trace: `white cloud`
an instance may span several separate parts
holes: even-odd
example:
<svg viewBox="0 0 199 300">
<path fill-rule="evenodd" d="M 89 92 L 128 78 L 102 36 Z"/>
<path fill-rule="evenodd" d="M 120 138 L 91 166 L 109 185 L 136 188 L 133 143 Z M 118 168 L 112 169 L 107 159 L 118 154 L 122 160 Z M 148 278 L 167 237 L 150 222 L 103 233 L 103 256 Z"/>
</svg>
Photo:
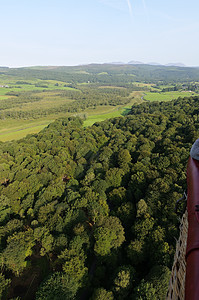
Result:
<svg viewBox="0 0 199 300">
<path fill-rule="evenodd" d="M 127 0 L 128 7 L 129 9 L 129 13 L 132 18 L 133 14 L 131 3 L 130 0 Z"/>
</svg>

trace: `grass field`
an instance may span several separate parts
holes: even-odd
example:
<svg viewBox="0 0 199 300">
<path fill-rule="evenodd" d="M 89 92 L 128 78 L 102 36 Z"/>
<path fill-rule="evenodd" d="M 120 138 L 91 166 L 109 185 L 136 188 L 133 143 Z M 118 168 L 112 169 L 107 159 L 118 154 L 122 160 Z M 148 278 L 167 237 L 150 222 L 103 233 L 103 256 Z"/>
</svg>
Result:
<svg viewBox="0 0 199 300">
<path fill-rule="evenodd" d="M 196 93 L 192 92 L 182 92 L 176 91 L 178 92 L 170 92 L 154 93 L 146 92 L 143 98 L 144 100 L 149 101 L 168 101 L 179 98 L 180 97 L 184 98 L 185 97 L 190 97 L 194 95 L 196 95 Z"/>
<path fill-rule="evenodd" d="M 0 76 L 0 95 L 5 95 L 8 93 L 12 92 L 17 93 L 21 92 L 38 91 L 38 92 L 52 90 L 73 90 L 75 89 L 66 85 L 69 85 L 65 82 L 54 80 L 41 80 L 37 79 L 33 80 L 27 80 L 19 79 L 17 80 L 12 78 L 10 79 L 5 79 L 4 77 Z M 23 82 L 27 82 L 24 85 Z M 9 86 L 7 87 L 4 86 Z"/>
<path fill-rule="evenodd" d="M 0 140 L 3 142 L 13 140 L 17 140 L 22 138 L 29 134 L 38 133 L 40 131 L 50 123 L 45 124 L 26 128 L 20 129 L 16 129 L 10 132 L 2 133 L 0 133 Z"/>
<path fill-rule="evenodd" d="M 84 121 L 84 125 L 85 127 L 93 125 L 96 122 L 104 121 L 104 120 L 116 117 L 122 116 L 122 113 L 123 109 L 117 106 L 113 108 L 115 109 L 109 108 L 107 108 L 107 111 L 103 113 L 99 113 L 93 114 L 88 115 L 86 120 Z"/>
<path fill-rule="evenodd" d="M 66 98 L 52 97 L 47 98 L 44 98 L 37 102 L 37 104 L 36 104 L 33 102 L 20 104 L 18 107 L 9 108 L 8 110 L 11 111 L 24 111 L 29 112 L 27 111 L 32 111 L 36 108 L 37 109 L 43 110 L 43 111 L 51 108 L 55 108 L 65 104 L 69 104 L 75 101 Z"/>
<path fill-rule="evenodd" d="M 28 134 L 34 133 L 38 133 L 40 131 L 50 123 L 54 120 L 53 119 L 49 119 L 45 118 L 47 119 L 29 120 L 12 120 L 12 122 L 9 121 L 11 120 L 1 120 L 0 125 L 0 141 L 4 142 L 7 141 L 12 140 L 16 140 L 24 137 Z"/>
<path fill-rule="evenodd" d="M 56 119 L 62 117 L 66 117 L 72 114 L 59 114 L 55 116 L 50 116 L 44 119 L 32 120 L 12 120 L 11 123 L 10 120 L 0 121 L 0 141 L 4 141 L 2 142 L 13 140 L 17 140 L 24 137 L 28 134 L 37 133 L 45 127 Z M 102 106 L 97 109 L 88 109 L 83 112 L 87 115 L 87 119 L 83 122 L 85 127 L 90 126 L 96 122 L 102 121 L 106 119 L 122 116 L 129 109 L 128 107 L 114 106 Z M 82 116 L 82 113 L 76 114 L 74 115 L 78 115 Z"/>
<path fill-rule="evenodd" d="M 138 104 L 142 102 L 143 102 L 142 97 L 143 93 L 141 92 L 136 92 L 138 91 L 131 93 L 131 97 L 134 97 L 127 105 L 121 106 L 102 107 L 95 110 L 88 110 L 84 111 L 88 114 L 86 121 L 85 119 L 84 124 L 85 127 L 93 125 L 96 122 L 104 121 L 104 120 L 112 118 L 126 115 L 129 112 L 132 105 L 137 103 Z"/>
<path fill-rule="evenodd" d="M 3 100 L 13 98 L 13 96 L 4 95 L 0 95 L 0 101 Z"/>
<path fill-rule="evenodd" d="M 29 93 L 28 95 L 41 98 L 36 102 L 31 102 L 17 104 L 12 107 L 8 106 L 8 109 L 4 109 L 5 112 L 6 110 L 13 111 L 31 111 L 35 109 L 44 111 L 48 109 L 59 107 L 62 105 L 69 104 L 74 101 L 62 96 L 61 93 L 66 90 L 73 90 L 77 91 L 78 90 L 67 86 L 68 84 L 64 82 L 56 80 L 42 80 L 38 79 L 26 80 L 17 77 L 0 75 L 0 101 L 4 101 L 11 99 L 12 102 L 14 99 L 18 99 L 18 97 L 11 95 L 6 95 L 9 93 Z M 40 119 L 31 120 L 13 119 L 6 119 L 0 121 L 0 141 L 8 141 L 14 139 L 19 139 L 24 137 L 28 134 L 33 133 L 37 133 L 45 127 L 50 123 L 57 118 L 65 116 L 67 114 L 60 113 L 57 115 L 50 115 L 44 118 Z"/>
<path fill-rule="evenodd" d="M 0 121 L 0 141 L 6 142 L 4 141 L 16 140 L 24 137 L 28 134 L 35 133 L 39 132 L 41 130 L 56 119 L 62 117 L 68 116 L 73 114 L 60 113 L 55 115 L 50 115 L 46 117 L 41 119 L 31 120 L 12 120 L 8 119 Z M 87 115 L 86 121 L 84 122 L 84 126 L 90 126 L 96 122 L 104 121 L 103 120 L 120 116 L 127 114 L 131 107 L 135 103 L 141 103 L 142 101 L 141 97 L 144 93 L 135 91 L 131 94 L 129 100 L 130 100 L 128 104 L 123 106 L 120 105 L 116 106 L 99 106 L 94 109 L 89 108 L 78 114 L 81 115 L 83 113 Z M 52 103 L 50 104 L 50 100 L 45 103 L 45 100 L 43 100 L 43 104 L 47 106 L 51 104 L 53 105 L 53 101 L 60 101 L 56 98 L 52 99 Z M 55 95 L 50 92 L 46 98 L 50 99 Z M 30 103 L 29 109 L 34 104 Z"/>
<path fill-rule="evenodd" d="M 64 90 L 73 89 L 68 87 L 64 87 L 65 83 L 63 82 L 52 80 L 44 81 L 35 79 L 37 80 L 27 80 L 28 84 L 20 84 L 23 88 L 0 88 L 0 101 L 11 98 L 12 96 L 6 95 L 7 92 L 11 90 L 15 92 L 19 90 L 23 92 L 32 91 L 35 97 L 42 97 L 37 103 L 32 102 L 24 103 L 8 109 L 11 111 L 19 111 L 17 110 L 30 111 L 35 109 L 35 108 L 43 110 L 60 106 L 60 105 L 68 103 L 70 105 L 74 101 L 65 97 L 60 94 L 60 91 Z M 150 101 L 167 101 L 181 97 L 189 97 L 196 94 L 191 92 L 171 92 L 159 93 L 135 91 L 129 95 L 129 103 L 125 105 L 109 106 L 111 105 L 97 106 L 94 108 L 88 108 L 76 115 L 86 114 L 87 118 L 84 122 L 84 126 L 90 126 L 96 122 L 99 122 L 107 119 L 126 115 L 130 110 L 132 105 L 141 103 L 145 100 Z M 52 114 L 45 117 L 32 120 L 12 119 L 0 120 L 0 141 L 6 141 L 23 138 L 28 134 L 37 133 L 57 118 L 75 115 L 71 113 L 59 113 L 55 114 Z M 1 81 L 1 75 L 0 78 L 0 85 L 6 84 L 15 86 L 17 81 L 12 78 L 9 82 Z M 47 89 L 35 87 L 36 83 L 48 85 Z M 139 83 L 141 84 L 137 86 L 147 86 L 151 88 L 151 85 Z M 54 85 L 58 82 L 58 86 Z M 108 88 L 104 86 L 100 88 Z M 117 87 L 109 87 L 110 89 Z"/>
<path fill-rule="evenodd" d="M 53 117 L 54 116 L 48 116 L 50 117 L 45 119 L 31 120 L 12 120 L 11 123 L 10 120 L 0 121 L 0 141 L 4 142 L 12 140 L 17 140 L 24 137 L 28 134 L 34 133 L 38 133 L 40 131 L 50 123 L 56 119 L 62 117 L 72 115 L 70 114 L 59 114 Z M 120 108 L 120 106 L 108 106 L 104 107 L 94 110 L 86 110 L 85 113 L 87 117 L 86 121 L 84 121 L 84 126 L 90 126 L 96 122 L 102 121 L 106 119 L 115 117 L 122 116 L 122 114 L 125 110 L 125 108 Z M 82 113 L 76 114 L 74 115 L 78 115 L 82 116 Z"/>
</svg>

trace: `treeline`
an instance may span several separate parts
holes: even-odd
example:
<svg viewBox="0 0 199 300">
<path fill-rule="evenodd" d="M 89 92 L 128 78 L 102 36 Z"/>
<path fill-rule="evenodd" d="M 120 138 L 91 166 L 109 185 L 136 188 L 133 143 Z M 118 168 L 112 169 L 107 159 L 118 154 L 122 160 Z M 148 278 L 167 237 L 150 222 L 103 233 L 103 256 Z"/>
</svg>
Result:
<svg viewBox="0 0 199 300">
<path fill-rule="evenodd" d="M 196 92 L 199 91 L 199 86 L 198 82 L 196 85 L 196 83 L 192 84 L 191 83 L 189 84 L 178 84 L 173 86 L 169 86 L 162 89 L 162 92 L 178 91 L 183 91 L 181 90 L 188 91 L 192 91 Z"/>
<path fill-rule="evenodd" d="M 59 119 L 38 134 L 30 135 L 19 141 L 0 143 L 0 239 L 0 260 L 1 264 L 0 285 L 1 299 L 10 299 L 15 297 L 40 300 L 47 299 L 88 299 L 92 300 L 117 299 L 165 299 L 178 233 L 178 222 L 174 209 L 176 200 L 180 198 L 186 187 L 186 166 L 191 145 L 198 136 L 199 122 L 199 97 L 160 103 L 146 103 L 133 107 L 129 116 L 117 118 L 94 124 L 92 127 L 84 128 L 82 121 L 78 118 Z"/>
<path fill-rule="evenodd" d="M 41 101 L 42 97 L 34 96 L 33 96 L 29 94 L 29 95 L 18 97 L 18 94 L 16 99 L 16 97 L 5 99 L 7 100 L 1 100 L 0 103 L 0 112 L 3 112 L 1 111 L 6 110 L 12 108 L 21 107 L 22 104 L 28 103 L 37 102 Z"/>
</svg>

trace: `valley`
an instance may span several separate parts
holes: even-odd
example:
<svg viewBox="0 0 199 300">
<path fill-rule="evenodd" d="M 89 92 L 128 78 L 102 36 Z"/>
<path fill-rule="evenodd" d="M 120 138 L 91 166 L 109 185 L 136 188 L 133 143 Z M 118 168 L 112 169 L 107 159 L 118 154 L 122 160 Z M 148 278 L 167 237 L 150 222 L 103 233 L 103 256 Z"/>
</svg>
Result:
<svg viewBox="0 0 199 300">
<path fill-rule="evenodd" d="M 100 65 L 89 65 L 78 67 L 60 67 L 48 68 L 42 67 L 14 69 L 0 69 L 0 141 L 6 141 L 19 139 L 24 137 L 28 134 L 37 133 L 58 118 L 66 116 L 79 116 L 85 120 L 85 126 L 89 126 L 96 122 L 115 117 L 127 114 L 130 108 L 134 104 L 138 104 L 144 101 L 165 101 L 197 95 L 199 83 L 193 80 L 197 78 L 195 74 L 197 69 L 190 70 L 190 80 L 184 79 L 184 68 L 170 67 L 164 68 L 152 66 Z M 173 81 L 173 75 L 174 71 L 178 72 L 179 82 Z M 150 76 L 152 71 L 157 75 Z"/>
</svg>

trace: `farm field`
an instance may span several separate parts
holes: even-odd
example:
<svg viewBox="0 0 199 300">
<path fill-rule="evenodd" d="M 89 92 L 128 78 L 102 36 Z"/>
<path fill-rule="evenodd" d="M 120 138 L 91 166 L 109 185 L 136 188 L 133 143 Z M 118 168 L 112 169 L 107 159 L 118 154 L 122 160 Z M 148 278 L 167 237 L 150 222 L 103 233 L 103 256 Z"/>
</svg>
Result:
<svg viewBox="0 0 199 300">
<path fill-rule="evenodd" d="M 90 112 L 88 111 L 84 111 L 89 114 L 84 122 L 84 125 L 85 127 L 93 125 L 96 122 L 104 121 L 104 120 L 116 117 L 127 115 L 130 110 L 131 106 L 134 104 L 138 104 L 144 101 L 141 99 L 142 95 L 142 92 L 136 92 L 135 95 L 136 95 L 134 99 L 128 104 L 124 106 L 118 106 L 113 108 L 111 107 L 106 109 L 100 113 L 100 108 L 98 111 L 94 111 L 90 110 Z"/>
<path fill-rule="evenodd" d="M 20 139 L 24 137 L 28 134 L 37 133 L 47 126 L 56 119 L 63 117 L 69 116 L 74 114 L 64 114 L 60 113 L 60 114 L 52 116 L 49 118 L 34 120 L 26 120 L 14 121 L 10 122 L 10 120 L 0 121 L 0 141 L 5 142 L 5 141 L 16 140 Z M 122 116 L 126 114 L 130 109 L 131 105 L 123 107 L 119 106 L 114 107 L 108 106 L 103 107 L 99 107 L 99 109 L 91 110 L 86 110 L 84 113 L 86 115 L 86 119 L 84 122 L 84 127 L 90 126 L 96 122 L 102 121 L 106 119 Z M 80 118 L 83 113 L 79 113 L 74 115 L 80 115 Z"/>
<path fill-rule="evenodd" d="M 45 127 L 50 123 L 54 121 L 55 119 L 72 115 L 78 115 L 82 116 L 82 114 L 86 115 L 86 119 L 84 122 L 84 126 L 90 126 L 96 122 L 99 122 L 107 119 L 125 115 L 129 112 L 130 109 L 133 104 L 143 102 L 142 97 L 144 93 L 137 91 L 131 93 L 129 97 L 129 102 L 125 105 L 119 105 L 113 106 L 109 105 L 103 106 L 96 106 L 94 109 L 90 108 L 86 109 L 81 112 L 77 113 L 64 113 L 60 112 L 55 114 L 51 114 L 48 116 L 42 118 L 26 120 L 20 119 L 9 120 L 11 119 L 0 120 L 0 141 L 5 142 L 5 141 L 16 140 L 24 137 L 28 134 L 37 133 Z M 23 111 L 32 111 L 36 107 L 43 110 L 51 108 L 55 108 L 64 103 L 71 103 L 74 101 L 66 98 L 65 100 L 55 91 L 49 92 L 45 92 L 41 93 L 34 93 L 35 96 L 39 96 L 42 94 L 43 98 L 36 105 L 34 102 L 30 103 L 24 103 L 18 107 L 14 107 L 8 110 L 13 111 L 19 111 L 23 108 Z"/>
<path fill-rule="evenodd" d="M 139 104 L 145 100 L 150 101 L 169 101 L 176 98 L 181 97 L 187 97 L 195 94 L 196 93 L 184 92 L 170 92 L 160 93 L 146 92 L 136 91 L 131 93 L 131 98 L 133 98 L 129 103 L 125 105 L 109 106 L 98 106 L 94 109 L 90 108 L 83 110 L 80 114 L 81 116 L 83 112 L 87 119 L 83 122 L 85 127 L 90 126 L 97 122 L 103 121 L 107 119 L 126 115 L 130 110 L 131 106 L 136 103 Z M 0 121 L 0 141 L 4 142 L 7 141 L 20 139 L 24 137 L 28 134 L 37 133 L 40 131 L 50 123 L 56 119 L 61 117 L 73 115 L 78 115 L 78 113 L 63 113 L 62 112 L 55 114 L 51 114 L 48 116 L 34 120 L 11 120 L 9 119 Z M 38 96 L 42 94 L 43 98 L 37 104 L 37 109 L 46 110 L 44 109 L 55 108 L 60 105 L 73 102 L 73 100 L 68 99 L 64 99 L 58 95 L 58 91 L 44 91 L 43 93 L 39 92 L 33 94 L 36 96 Z M 32 111 L 35 107 L 35 102 L 31 103 L 25 103 L 18 107 L 13 107 L 10 111 L 19 111 L 23 108 L 23 111 Z"/>
<path fill-rule="evenodd" d="M 183 82 L 177 83 L 170 80 L 167 82 L 163 80 L 151 80 L 151 72 L 150 75 L 150 80 L 143 80 L 139 79 L 139 72 L 134 75 L 135 66 L 125 74 L 129 66 L 124 73 L 123 66 L 95 66 L 82 66 L 76 68 L 58 67 L 47 68 L 41 67 L 4 70 L 0 72 L 0 142 L 8 141 L 22 138 L 29 134 L 38 132 L 56 119 L 68 116 L 78 116 L 85 118 L 84 126 L 90 126 L 94 123 L 107 119 L 126 115 L 130 110 L 132 105 L 141 103 L 144 101 L 169 101 L 175 99 L 193 96 L 198 94 L 199 86 L 198 81 Z M 166 90 L 177 88 L 177 91 L 164 91 Z"/>
<path fill-rule="evenodd" d="M 98 112 L 86 111 L 85 110 L 86 114 L 88 114 L 86 120 L 84 121 L 84 125 L 85 127 L 93 125 L 96 122 L 100 122 L 110 118 L 119 117 L 123 115 L 126 110 L 126 107 L 116 106 L 118 107 L 111 108 L 113 107 L 107 108 L 104 110 L 105 111 L 100 113 L 100 109 Z"/>
<path fill-rule="evenodd" d="M 160 92 L 156 93 L 152 92 L 146 92 L 143 98 L 143 100 L 150 101 L 168 101 L 179 98 L 180 97 L 184 98 L 185 97 L 190 97 L 198 94 L 194 93 L 195 92 L 188 92 L 180 91 L 182 92 L 176 91 L 178 92 L 172 91 L 174 92 Z"/>
<path fill-rule="evenodd" d="M 5 141 L 16 140 L 20 139 L 24 137 L 28 134 L 37 133 L 40 131 L 50 123 L 54 120 L 52 119 L 40 119 L 36 120 L 13 120 L 11 124 L 10 120 L 6 120 L 0 121 L 0 141 L 5 142 Z"/>
<path fill-rule="evenodd" d="M 12 122 L 12 124 L 7 120 L 3 122 L 2 120 L 0 123 L 0 141 L 5 142 L 5 141 L 14 140 L 20 139 L 24 137 L 28 134 L 37 133 L 47 126 L 56 119 L 63 117 L 68 115 L 69 116 L 73 114 L 63 114 L 61 113 L 55 116 L 53 120 L 51 115 L 50 117 L 52 118 L 46 118 L 45 120 L 41 119 L 35 120 L 23 120 Z M 84 112 L 87 117 L 85 121 L 84 120 L 84 125 L 85 127 L 90 126 L 96 122 L 99 122 L 104 120 L 107 119 L 115 117 L 122 116 L 124 111 L 127 109 L 125 108 L 126 107 L 122 108 L 120 106 L 116 107 L 109 107 L 105 106 L 107 107 L 102 107 L 102 111 L 99 109 Z M 81 116 L 82 114 L 81 112 L 79 115 Z M 75 114 L 76 115 L 78 116 L 78 114 Z"/>
</svg>

